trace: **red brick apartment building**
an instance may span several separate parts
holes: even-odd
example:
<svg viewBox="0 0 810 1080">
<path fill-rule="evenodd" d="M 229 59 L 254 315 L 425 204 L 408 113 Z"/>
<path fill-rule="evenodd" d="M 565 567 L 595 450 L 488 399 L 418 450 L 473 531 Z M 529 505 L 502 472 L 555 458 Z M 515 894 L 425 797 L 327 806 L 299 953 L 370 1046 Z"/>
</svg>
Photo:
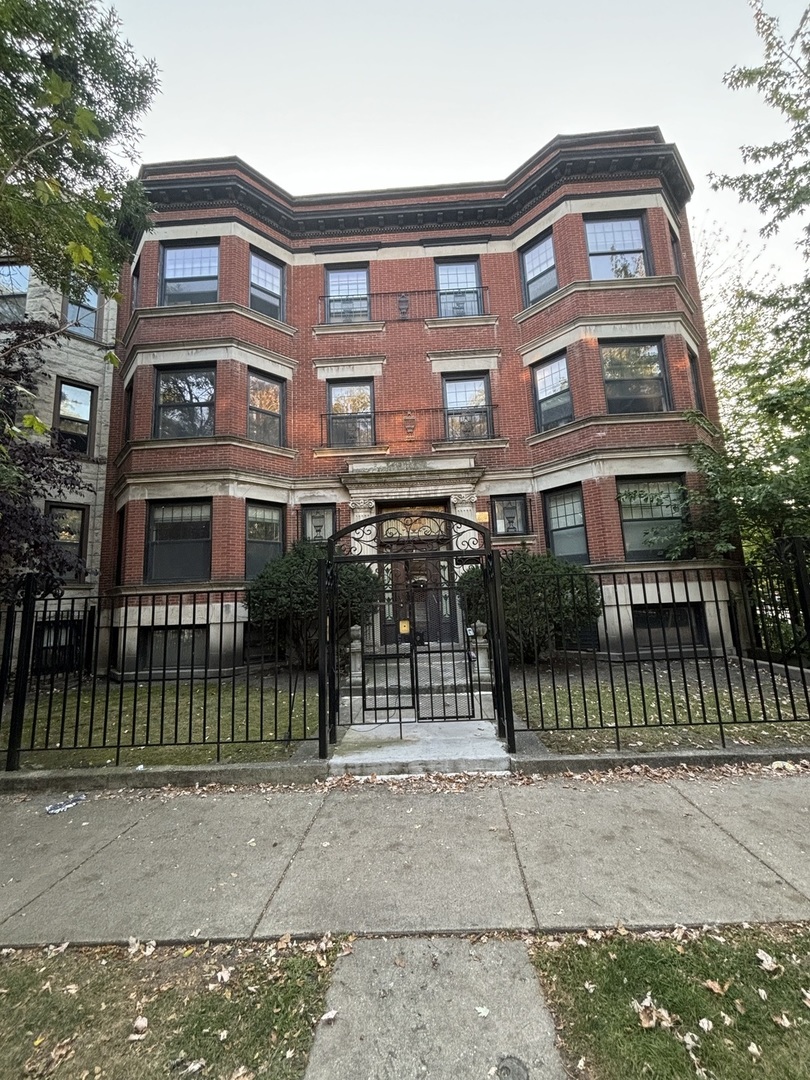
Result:
<svg viewBox="0 0 810 1080">
<path fill-rule="evenodd" d="M 119 315 L 121 365 L 112 406 L 102 587 L 126 592 L 162 591 L 197 582 L 216 588 L 239 586 L 300 537 L 315 539 L 378 512 L 430 507 L 487 524 L 496 546 L 521 544 L 600 568 L 662 559 L 642 538 L 652 525 L 681 519 L 678 491 L 691 470 L 688 447 L 698 435 L 684 414 L 699 409 L 716 422 L 717 411 L 685 208 L 693 187 L 678 152 L 655 127 L 555 138 L 504 181 L 307 197 L 292 197 L 235 157 L 145 165 L 140 173 L 154 205 L 154 229 L 142 238 L 124 285 Z M 655 499 L 622 499 L 622 492 L 655 492 Z"/>
</svg>

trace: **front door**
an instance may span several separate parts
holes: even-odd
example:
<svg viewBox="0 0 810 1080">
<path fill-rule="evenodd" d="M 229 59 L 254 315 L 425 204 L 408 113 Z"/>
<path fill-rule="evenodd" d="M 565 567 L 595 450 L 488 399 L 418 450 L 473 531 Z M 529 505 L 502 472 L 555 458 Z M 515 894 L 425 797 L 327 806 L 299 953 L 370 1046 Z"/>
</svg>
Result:
<svg viewBox="0 0 810 1080">
<path fill-rule="evenodd" d="M 400 555 L 382 565 L 386 588 L 382 632 L 383 644 L 394 645 L 401 641 L 404 627 L 410 645 L 415 648 L 458 641 L 460 619 L 454 585 L 454 569 L 450 552 L 445 558 L 432 549 L 421 552 L 417 549 Z"/>
</svg>

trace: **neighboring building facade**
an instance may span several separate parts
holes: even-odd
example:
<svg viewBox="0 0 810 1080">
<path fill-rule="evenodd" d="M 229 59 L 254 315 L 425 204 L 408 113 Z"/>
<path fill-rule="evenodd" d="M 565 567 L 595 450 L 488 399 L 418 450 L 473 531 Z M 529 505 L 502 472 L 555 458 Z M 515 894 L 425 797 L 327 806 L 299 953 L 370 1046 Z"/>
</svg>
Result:
<svg viewBox="0 0 810 1080">
<path fill-rule="evenodd" d="M 602 569 L 662 558 L 642 540 L 651 527 L 678 529 L 682 518 L 679 490 L 694 481 L 687 449 L 701 434 L 684 416 L 693 409 L 718 419 L 685 207 L 693 188 L 676 149 L 654 128 L 556 138 L 504 182 L 294 198 L 234 158 L 147 165 L 140 172 L 154 205 L 154 229 L 143 237 L 122 289 L 118 328 L 121 366 L 114 380 L 101 586 L 120 593 L 167 592 L 195 584 L 235 590 L 299 538 L 321 539 L 340 527 L 383 511 L 441 509 L 489 526 L 496 546 L 526 545 Z"/>
<path fill-rule="evenodd" d="M 9 321 L 26 318 L 58 323 L 65 328 L 56 345 L 47 349 L 44 376 L 39 382 L 36 399 L 25 405 L 25 411 L 33 413 L 51 428 L 44 438 L 57 439 L 77 454 L 87 489 L 64 501 L 53 499 L 46 502 L 44 510 L 57 521 L 60 542 L 72 553 L 84 559 L 88 572 L 66 585 L 67 594 L 78 596 L 98 592 L 110 418 L 114 368 L 105 358 L 116 342 L 117 314 L 115 301 L 102 299 L 94 290 L 88 290 L 80 303 L 70 301 L 37 279 L 26 266 L 6 261 L 0 264 L 0 317 Z"/>
</svg>

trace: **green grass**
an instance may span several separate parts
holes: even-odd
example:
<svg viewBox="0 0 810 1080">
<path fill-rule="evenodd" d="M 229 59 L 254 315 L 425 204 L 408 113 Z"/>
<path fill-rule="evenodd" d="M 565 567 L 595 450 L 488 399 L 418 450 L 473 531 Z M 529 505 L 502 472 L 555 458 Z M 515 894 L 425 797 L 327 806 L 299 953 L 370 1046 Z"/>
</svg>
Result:
<svg viewBox="0 0 810 1080">
<path fill-rule="evenodd" d="M 42 681 L 39 696 L 28 700 L 23 735 L 23 767 L 46 768 L 97 766 L 116 763 L 116 746 L 120 738 L 122 749 L 118 760 L 121 765 L 154 764 L 195 764 L 218 760 L 229 762 L 273 760 L 287 756 L 304 735 L 317 738 L 318 704 L 317 677 L 301 675 L 294 686 L 280 677 L 278 690 L 269 679 L 263 686 L 259 679 L 236 676 L 218 683 L 205 680 L 141 683 L 92 680 L 65 688 Z"/>
<path fill-rule="evenodd" d="M 516 723 L 542 732 L 542 741 L 551 752 L 590 753 L 616 748 L 616 728 L 621 748 L 641 751 L 722 747 L 721 720 L 727 746 L 810 747 L 810 725 L 806 695 L 798 679 L 791 684 L 783 673 L 757 679 L 753 667 L 736 668 L 701 660 L 669 663 L 644 661 L 624 665 L 554 665 L 512 670 L 512 691 Z"/>
<path fill-rule="evenodd" d="M 102 1077 L 106 1080 L 142 1080 L 177 1075 L 187 1065 L 170 1066 L 179 1059 L 206 1061 L 203 1077 L 227 1080 L 264 1076 L 277 1080 L 296 1080 L 303 1075 L 316 1023 L 323 1013 L 325 994 L 337 949 L 330 941 L 287 944 L 283 939 L 280 943 L 157 948 L 147 957 L 141 948 L 130 957 L 124 948 L 73 948 L 49 958 L 43 950 L 12 951 L 0 959 L 0 1077 L 49 1076 L 52 1069 L 67 1080 Z M 128 1041 L 138 1015 L 148 1020 L 145 1039 Z"/>
<path fill-rule="evenodd" d="M 576 935 L 542 939 L 533 954 L 550 1005 L 557 1019 L 563 1051 L 573 1075 L 588 1080 L 685 1080 L 699 1076 L 712 1080 L 807 1080 L 810 1070 L 810 934 L 806 927 L 726 928 L 693 935 L 687 931 L 680 940 L 667 934 L 658 939 L 643 935 Z M 642 1003 L 649 993 L 654 1006 L 669 1013 L 673 1026 L 662 1026 L 658 1016 L 655 1027 L 644 1028 L 632 1002 Z M 776 972 L 765 971 L 756 954 L 761 949 L 778 964 Z M 690 1059 L 687 1032 L 700 1040 L 691 1048 L 696 1060 Z M 712 980 L 721 994 L 704 985 Z"/>
</svg>

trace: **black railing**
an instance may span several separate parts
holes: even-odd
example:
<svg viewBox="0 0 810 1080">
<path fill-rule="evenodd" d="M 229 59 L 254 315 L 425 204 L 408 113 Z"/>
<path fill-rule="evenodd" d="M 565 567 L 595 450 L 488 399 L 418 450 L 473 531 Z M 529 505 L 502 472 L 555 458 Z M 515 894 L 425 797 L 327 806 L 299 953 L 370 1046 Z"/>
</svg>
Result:
<svg viewBox="0 0 810 1080">
<path fill-rule="evenodd" d="M 431 444 L 475 441 L 483 444 L 497 437 L 496 418 L 496 406 L 476 406 L 467 408 L 394 410 L 377 411 L 373 413 L 337 414 L 321 414 L 321 443 L 323 447 L 347 448 L 405 444 L 411 454 L 420 446 L 428 448 Z"/>
<path fill-rule="evenodd" d="M 590 573 L 599 604 L 596 617 L 590 600 L 574 588 L 575 575 L 556 578 L 542 608 L 531 602 L 528 586 L 511 604 L 506 600 L 515 724 L 540 732 L 542 741 L 555 750 L 593 751 L 608 747 L 657 749 L 750 743 L 759 739 L 790 742 L 791 728 L 763 732 L 757 725 L 806 724 L 806 729 L 792 729 L 801 742 L 810 737 L 810 658 L 806 630 L 792 602 L 793 578 L 783 570 L 746 570 L 736 567 L 678 569 Z"/>
<path fill-rule="evenodd" d="M 308 636 L 305 618 L 251 619 L 242 591 L 195 591 L 101 598 L 52 598 L 23 605 L 21 619 L 5 619 L 4 654 L 14 654 L 16 671 L 8 681 L 0 726 L 0 748 L 6 751 L 6 767 L 15 768 L 20 760 L 42 766 L 57 764 L 97 765 L 269 758 L 284 754 L 284 744 L 318 737 L 317 671 L 302 642 L 316 634 L 317 615 Z M 19 629 L 29 615 L 34 649 L 26 662 Z"/>
<path fill-rule="evenodd" d="M 498 577 L 502 578 L 508 677 L 516 726 L 535 731 L 550 750 L 588 752 L 609 748 L 643 750 L 810 741 L 810 585 L 805 542 L 799 541 L 760 569 L 690 565 L 599 572 L 576 569 L 526 578 L 524 553 L 493 554 Z M 244 590 L 192 590 L 143 594 L 37 600 L 33 587 L 3 613 L 0 670 L 0 746 L 7 768 L 273 758 L 295 741 L 319 738 L 318 612 L 306 617 L 292 596 L 280 616 L 248 605 Z M 437 612 L 450 618 L 451 640 L 461 642 L 476 617 L 472 599 L 453 599 L 453 584 L 437 579 Z M 463 574 L 456 585 L 464 594 Z"/>
<path fill-rule="evenodd" d="M 324 324 L 348 324 L 360 322 L 386 322 L 433 319 L 467 318 L 490 314 L 488 287 L 454 289 L 361 294 L 342 296 L 323 296 L 319 298 L 319 323 Z"/>
</svg>

